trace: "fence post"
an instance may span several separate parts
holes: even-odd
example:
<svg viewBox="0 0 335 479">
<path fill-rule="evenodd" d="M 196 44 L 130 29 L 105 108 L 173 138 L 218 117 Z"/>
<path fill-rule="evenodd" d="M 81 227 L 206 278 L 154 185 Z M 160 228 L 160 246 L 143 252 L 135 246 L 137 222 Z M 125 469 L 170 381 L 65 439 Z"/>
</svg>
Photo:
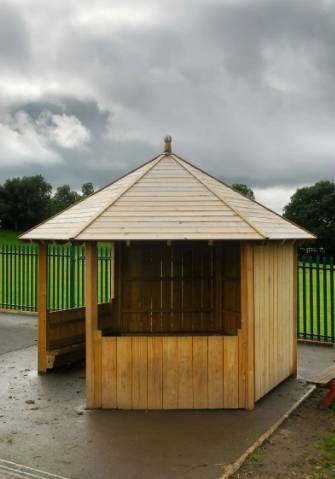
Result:
<svg viewBox="0 0 335 479">
<path fill-rule="evenodd" d="M 71 244 L 70 249 L 70 253 L 69 270 L 70 268 L 69 275 L 69 279 L 70 283 L 69 287 L 70 299 L 70 308 L 73 308 L 75 305 L 74 293 L 75 279 L 75 248 L 73 244 Z"/>
</svg>

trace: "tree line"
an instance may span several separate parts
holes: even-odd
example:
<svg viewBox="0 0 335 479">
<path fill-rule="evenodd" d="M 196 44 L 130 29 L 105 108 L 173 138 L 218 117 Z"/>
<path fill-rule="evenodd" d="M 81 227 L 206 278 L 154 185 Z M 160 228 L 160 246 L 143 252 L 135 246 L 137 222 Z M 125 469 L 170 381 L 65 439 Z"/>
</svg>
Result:
<svg viewBox="0 0 335 479">
<path fill-rule="evenodd" d="M 54 193 L 51 185 L 44 179 L 42 175 L 34 175 L 7 179 L 0 187 L 0 210 L 1 228 L 11 230 L 22 231 L 27 229 L 58 213 L 67 207 L 73 204 L 83 197 L 86 197 L 94 192 L 94 188 L 91 182 L 84 183 L 81 189 L 81 193 L 71 190 L 70 185 L 66 184 L 57 187 Z"/>
<path fill-rule="evenodd" d="M 327 254 L 335 254 L 335 182 L 323 180 L 315 183 L 314 185 L 302 187 L 297 189 L 290 199 L 289 203 L 284 207 L 283 216 L 313 233 L 318 237 L 318 240 L 308 245 L 324 249 Z M 253 190 L 245 184 L 232 184 L 233 188 L 253 200 L 255 197 Z"/>
<path fill-rule="evenodd" d="M 90 182 L 84 183 L 81 188 L 81 192 L 73 191 L 68 184 L 61 185 L 53 192 L 52 186 L 40 175 L 7 179 L 0 187 L 0 212 L 1 228 L 11 230 L 22 231 L 34 226 L 49 217 L 56 214 L 84 197 L 88 196 L 94 192 L 94 185 Z M 297 189 L 284 209 L 283 215 L 288 219 L 309 230 L 317 236 L 318 240 L 314 245 L 325 250 L 331 254 L 335 254 L 335 183 L 330 181 L 320 181 L 311 186 L 307 186 Z M 233 188 L 254 201 L 255 197 L 253 189 L 244 184 L 232 184 Z"/>
</svg>

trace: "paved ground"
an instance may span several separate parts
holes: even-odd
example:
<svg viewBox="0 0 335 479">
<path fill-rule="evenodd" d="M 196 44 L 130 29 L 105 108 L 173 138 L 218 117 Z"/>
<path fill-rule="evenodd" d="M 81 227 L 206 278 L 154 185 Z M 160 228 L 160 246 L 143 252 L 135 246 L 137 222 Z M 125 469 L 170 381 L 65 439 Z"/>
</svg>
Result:
<svg viewBox="0 0 335 479">
<path fill-rule="evenodd" d="M 316 346 L 316 345 L 300 343 L 298 347 L 298 376 L 307 380 L 310 379 L 321 370 L 325 368 L 333 363 L 335 359 L 335 348 L 331 346 Z"/>
<path fill-rule="evenodd" d="M 34 345 L 36 342 L 37 331 L 36 316 L 9 314 L 0 313 L 0 354 L 25 348 Z"/>
<path fill-rule="evenodd" d="M 84 375 L 80 368 L 68 368 L 40 377 L 36 373 L 36 350 L 33 344 L 36 331 L 34 318 L 21 318 L 31 334 L 25 333 L 25 341 L 20 351 L 5 352 L 0 357 L 0 458 L 5 459 L 72 478 L 121 479 L 216 478 L 220 477 L 223 465 L 235 459 L 300 397 L 307 388 L 303 383 L 292 380 L 286 381 L 261 401 L 253 412 L 239 411 L 166 411 L 162 412 L 84 411 Z M 312 346 L 303 346 L 299 351 L 301 374 L 306 375 L 309 363 L 317 361 L 319 365 L 332 361 L 335 349 L 321 348 L 328 353 L 324 353 Z M 11 319 L 0 316 L 0 352 L 10 349 L 9 338 L 14 338 L 12 349 L 17 349 L 19 319 L 11 316 L 15 333 L 8 333 Z M 1 322 L 5 324 L 6 337 L 2 332 Z"/>
</svg>

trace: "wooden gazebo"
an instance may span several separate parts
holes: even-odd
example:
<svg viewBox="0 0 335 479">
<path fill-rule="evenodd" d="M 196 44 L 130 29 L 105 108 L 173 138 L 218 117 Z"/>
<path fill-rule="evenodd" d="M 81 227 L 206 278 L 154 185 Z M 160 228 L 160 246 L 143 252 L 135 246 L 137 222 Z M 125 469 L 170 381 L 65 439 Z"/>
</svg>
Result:
<svg viewBox="0 0 335 479">
<path fill-rule="evenodd" d="M 80 355 L 86 341 L 87 408 L 151 409 L 253 408 L 256 401 L 289 376 L 296 374 L 296 240 L 314 239 L 313 235 L 254 201 L 249 200 L 228 186 L 171 152 L 171 138 L 166 136 L 164 153 L 23 235 L 21 239 L 39 242 L 39 309 L 38 370 L 42 373 L 62 362 L 70 361 Z M 50 241 L 85 243 L 86 307 L 50 313 L 47 308 L 47 248 Z M 110 303 L 97 305 L 97 241 L 113 242 L 113 277 Z"/>
</svg>

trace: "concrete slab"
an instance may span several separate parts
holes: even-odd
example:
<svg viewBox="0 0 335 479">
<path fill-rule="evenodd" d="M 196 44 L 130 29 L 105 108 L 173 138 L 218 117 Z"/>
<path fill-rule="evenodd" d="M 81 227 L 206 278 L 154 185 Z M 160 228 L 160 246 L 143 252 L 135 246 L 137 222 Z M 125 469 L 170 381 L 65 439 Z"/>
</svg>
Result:
<svg viewBox="0 0 335 479">
<path fill-rule="evenodd" d="M 80 368 L 68 368 L 40 377 L 36 373 L 36 350 L 34 346 L 20 351 L 11 352 L 0 356 L 0 457 L 28 466 L 71 478 L 120 479 L 140 479 L 201 478 L 212 479 L 220 477 L 223 465 L 232 462 L 266 430 L 287 411 L 292 404 L 304 394 L 307 386 L 295 380 L 288 380 L 259 402 L 255 411 L 147 411 L 84 411 L 84 374 Z M 25 400 L 32 400 L 34 404 L 27 404 Z"/>
<path fill-rule="evenodd" d="M 331 346 L 316 345 L 312 344 L 300 343 L 298 345 L 298 377 L 308 380 L 318 373 L 322 370 L 334 363 L 335 357 L 335 348 Z"/>
<path fill-rule="evenodd" d="M 84 371 L 79 367 L 66 368 L 39 378 L 36 373 L 36 348 L 31 346 L 36 342 L 36 317 L 0 313 L 0 458 L 71 478 L 144 478 L 218 478 L 221 474 L 223 465 L 231 462 L 240 456 L 256 439 L 288 410 L 296 400 L 304 394 L 306 386 L 300 382 L 288 380 L 259 402 L 255 411 L 168 411 L 160 412 L 84 411 Z M 334 361 L 335 349 L 299 343 L 298 352 L 298 376 L 307 379 Z M 26 400 L 35 402 L 27 405 Z"/>
<path fill-rule="evenodd" d="M 0 355 L 10 351 L 22 349 L 33 345 L 36 343 L 37 333 L 37 316 L 0 313 Z"/>
</svg>

